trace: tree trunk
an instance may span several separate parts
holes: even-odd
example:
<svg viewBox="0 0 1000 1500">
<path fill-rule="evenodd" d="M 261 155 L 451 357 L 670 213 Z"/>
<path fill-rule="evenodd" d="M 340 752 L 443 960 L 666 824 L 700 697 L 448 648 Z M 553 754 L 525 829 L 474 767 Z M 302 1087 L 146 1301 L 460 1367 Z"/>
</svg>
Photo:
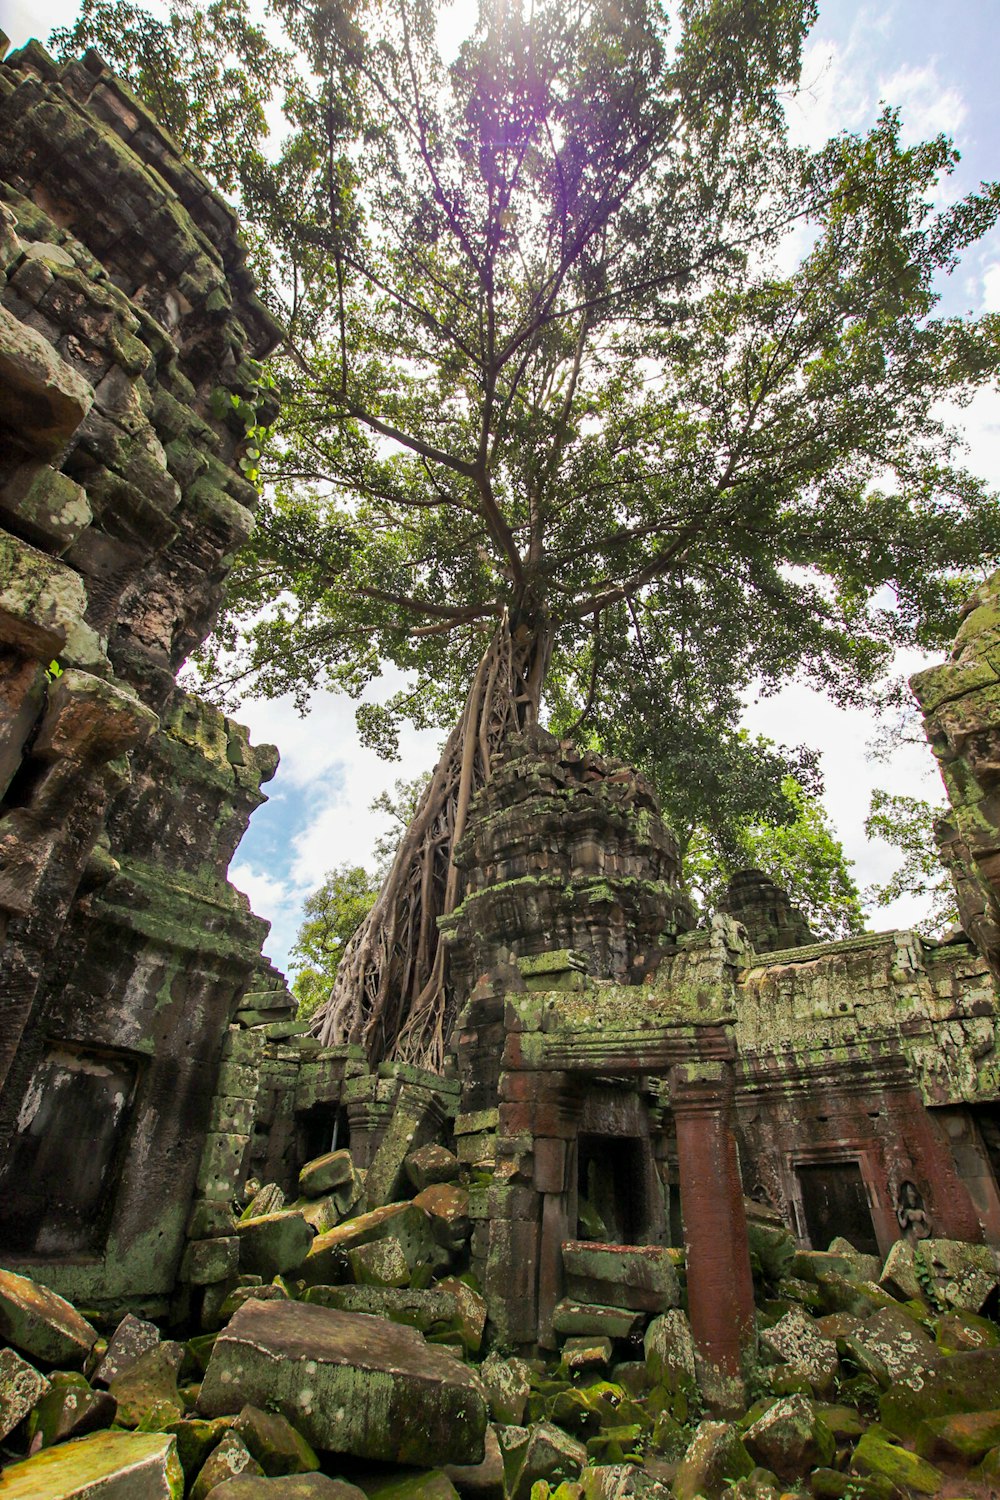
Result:
<svg viewBox="0 0 1000 1500">
<path fill-rule="evenodd" d="M 314 1024 L 324 1045 L 362 1042 L 372 1063 L 389 1058 L 440 1072 L 455 1009 L 447 980 L 445 947 L 439 940 L 437 919 L 452 912 L 462 899 L 461 879 L 451 855 L 464 830 L 472 796 L 490 777 L 493 759 L 507 734 L 536 720 L 551 648 L 548 629 L 536 622 L 511 623 L 506 612 L 479 664 L 462 712 L 398 848 L 391 868 L 373 907 L 346 947 L 329 997 L 317 1013 Z"/>
</svg>

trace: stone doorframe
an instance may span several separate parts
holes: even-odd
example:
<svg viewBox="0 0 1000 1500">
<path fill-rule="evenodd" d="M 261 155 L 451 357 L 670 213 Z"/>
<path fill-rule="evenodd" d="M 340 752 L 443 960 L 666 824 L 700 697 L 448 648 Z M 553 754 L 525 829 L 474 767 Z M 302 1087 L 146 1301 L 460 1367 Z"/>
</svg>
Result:
<svg viewBox="0 0 1000 1500">
<path fill-rule="evenodd" d="M 703 1023 L 644 1014 L 639 989 L 630 1015 L 621 1016 L 621 988 L 590 994 L 583 1004 L 562 994 L 508 996 L 506 1011 L 506 1041 L 500 1078 L 496 1169 L 490 1196 L 491 1233 L 485 1286 L 491 1314 L 503 1340 L 518 1346 L 553 1343 L 551 1313 L 563 1294 L 562 1244 L 575 1237 L 576 1147 L 585 1082 L 630 1076 L 654 1107 L 670 1109 L 676 1129 L 690 1317 L 703 1393 L 716 1411 L 740 1409 L 746 1371 L 754 1355 L 754 1305 L 746 1222 L 733 1121 L 733 1040 L 731 1024 L 708 1011 Z M 603 1017 L 604 998 L 613 1006 Z"/>
</svg>

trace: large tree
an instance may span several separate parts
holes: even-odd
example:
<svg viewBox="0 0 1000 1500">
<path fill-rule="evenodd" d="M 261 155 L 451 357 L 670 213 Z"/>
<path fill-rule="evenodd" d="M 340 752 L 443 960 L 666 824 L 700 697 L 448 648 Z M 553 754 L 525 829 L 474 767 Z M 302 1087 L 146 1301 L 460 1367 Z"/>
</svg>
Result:
<svg viewBox="0 0 1000 1500">
<path fill-rule="evenodd" d="M 702 805 L 743 759 L 735 725 L 741 688 L 804 673 L 845 699 L 864 693 L 899 643 L 937 643 L 950 633 L 960 574 L 998 556 L 997 504 L 962 467 L 938 402 L 965 398 L 997 368 L 997 323 L 937 317 L 935 281 L 998 216 L 996 187 L 938 209 L 940 181 L 957 159 L 944 138 L 907 148 L 892 109 L 865 136 L 839 135 L 814 154 L 789 147 L 781 100 L 796 84 L 811 0 L 680 0 L 671 16 L 657 0 L 489 0 L 456 56 L 441 60 L 432 0 L 274 0 L 291 40 L 308 63 L 285 102 L 294 129 L 277 162 L 245 173 L 241 199 L 268 248 L 269 292 L 288 329 L 281 426 L 264 457 L 268 487 L 256 540 L 237 573 L 223 646 L 240 648 L 228 678 L 246 688 L 300 697 L 327 683 L 359 696 L 389 662 L 408 673 L 406 688 L 358 717 L 370 741 L 390 749 L 398 717 L 456 725 L 372 912 L 349 946 L 326 1012 L 324 1035 L 435 1065 L 441 1059 L 450 1010 L 436 920 L 461 894 L 449 851 L 504 733 L 548 709 L 559 727 L 664 763 L 665 746 L 705 745 Z M 777 757 L 766 778 L 772 801 L 790 764 Z"/>
</svg>

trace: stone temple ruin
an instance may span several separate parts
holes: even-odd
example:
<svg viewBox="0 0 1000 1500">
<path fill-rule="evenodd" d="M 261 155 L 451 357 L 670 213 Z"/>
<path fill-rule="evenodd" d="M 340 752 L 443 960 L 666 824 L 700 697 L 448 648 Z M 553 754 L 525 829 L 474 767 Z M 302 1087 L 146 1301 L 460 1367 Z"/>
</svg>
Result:
<svg viewBox="0 0 1000 1500">
<path fill-rule="evenodd" d="M 940 846 L 957 888 L 963 929 L 941 943 L 902 930 L 819 944 L 783 893 L 757 871 L 738 876 L 709 928 L 697 926 L 652 786 L 632 769 L 534 730 L 510 740 L 457 851 L 466 895 L 445 928 L 459 1013 L 443 1077 L 311 1036 L 260 946 L 267 931 L 225 872 L 278 757 L 174 680 L 180 662 L 209 632 L 232 556 L 251 530 L 257 495 L 239 470 L 248 408 L 262 408 L 257 368 L 281 334 L 254 292 L 234 215 L 95 53 L 61 68 L 34 42 L 0 65 L 0 996 L 0 1461 L 0 1496 L 74 1495 L 66 1453 L 110 1496 L 352 1495 L 347 1482 L 279 1478 L 323 1467 L 374 1494 L 584 1499 L 642 1493 L 771 1495 L 766 1477 L 818 1496 L 936 1493 L 951 1463 L 1000 1475 L 1000 1331 L 988 1320 L 1000 1293 L 1000 754 L 1000 578 L 970 601 L 951 660 L 913 681 L 952 804 Z M 409 1465 L 408 1490 L 394 1470 L 363 1476 L 362 1462 Z"/>
</svg>

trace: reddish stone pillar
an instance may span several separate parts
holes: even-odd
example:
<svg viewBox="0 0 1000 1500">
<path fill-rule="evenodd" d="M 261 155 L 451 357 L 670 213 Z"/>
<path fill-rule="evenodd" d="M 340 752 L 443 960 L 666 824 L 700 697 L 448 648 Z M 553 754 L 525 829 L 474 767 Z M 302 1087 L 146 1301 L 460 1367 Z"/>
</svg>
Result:
<svg viewBox="0 0 1000 1500">
<path fill-rule="evenodd" d="M 744 1409 L 744 1374 L 755 1348 L 754 1302 L 747 1229 L 735 1138 L 732 1129 L 732 1073 L 728 1063 L 698 1062 L 676 1066 L 671 1073 L 671 1104 L 675 1116 L 690 1318 L 697 1353 L 699 1382 L 706 1399 L 717 1412 L 728 1414 Z"/>
</svg>

